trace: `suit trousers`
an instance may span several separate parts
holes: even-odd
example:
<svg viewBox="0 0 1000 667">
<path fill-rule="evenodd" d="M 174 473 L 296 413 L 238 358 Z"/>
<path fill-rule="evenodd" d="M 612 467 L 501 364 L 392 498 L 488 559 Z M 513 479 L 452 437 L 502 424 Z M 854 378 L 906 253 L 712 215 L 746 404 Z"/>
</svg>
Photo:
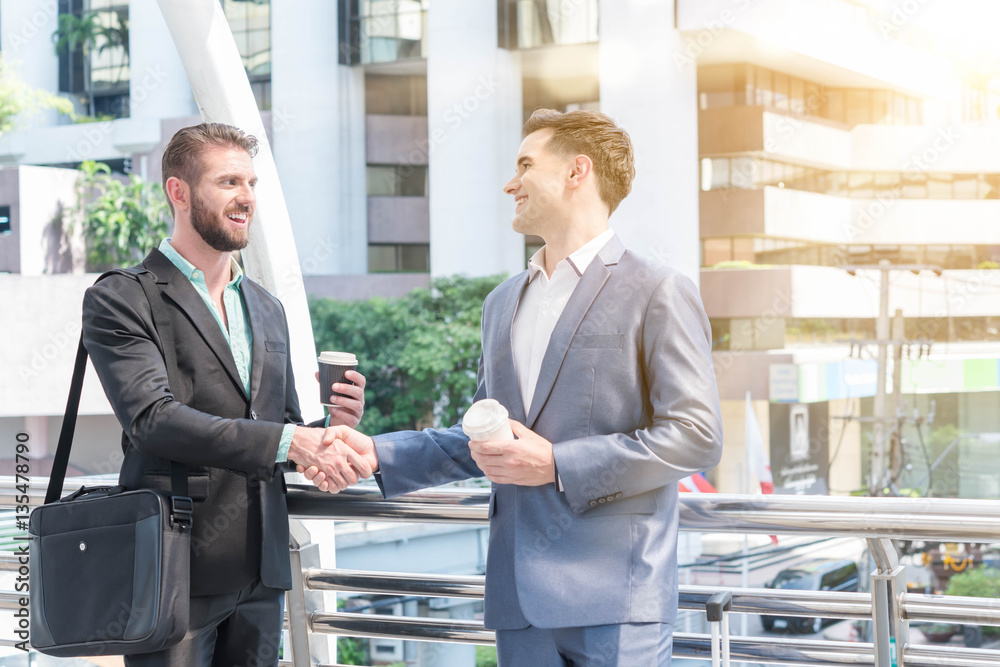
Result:
<svg viewBox="0 0 1000 667">
<path fill-rule="evenodd" d="M 283 620 L 284 590 L 266 587 L 258 579 L 236 593 L 192 597 L 188 631 L 180 643 L 162 651 L 124 657 L 126 667 L 276 667 Z"/>
<path fill-rule="evenodd" d="M 517 630 L 498 630 L 496 634 L 498 667 L 670 667 L 672 647 L 672 625 L 657 623 L 634 623 L 570 628 L 545 629 L 532 626 Z"/>
</svg>

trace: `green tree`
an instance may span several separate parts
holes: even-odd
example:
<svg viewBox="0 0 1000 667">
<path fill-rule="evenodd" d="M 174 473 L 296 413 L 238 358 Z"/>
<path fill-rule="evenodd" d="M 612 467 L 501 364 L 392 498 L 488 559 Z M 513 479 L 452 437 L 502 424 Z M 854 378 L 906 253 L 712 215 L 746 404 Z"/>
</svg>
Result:
<svg viewBox="0 0 1000 667">
<path fill-rule="evenodd" d="M 73 110 L 73 106 L 70 100 L 40 90 L 32 89 L 17 76 L 0 57 L 0 136 L 14 129 L 18 116 L 45 108 L 54 109 L 64 114 L 71 115 Z"/>
<path fill-rule="evenodd" d="M 344 665 L 369 665 L 368 652 L 366 646 L 367 642 L 358 638 L 348 637 L 339 637 L 337 640 L 337 662 Z"/>
<path fill-rule="evenodd" d="M 87 268 L 91 271 L 102 271 L 136 264 L 168 233 L 170 221 L 169 211 L 161 186 L 157 183 L 147 183 L 135 175 L 130 175 L 126 183 L 113 175 L 106 164 L 87 161 L 81 165 L 77 183 L 77 204 L 73 211 L 76 221 L 82 225 L 87 247 Z"/>
<path fill-rule="evenodd" d="M 982 566 L 965 571 L 952 576 L 945 591 L 946 595 L 995 598 L 1000 598 L 1000 569 Z"/>
<path fill-rule="evenodd" d="M 480 325 L 483 298 L 502 280 L 502 275 L 480 278 L 452 277 L 434 279 L 431 289 L 418 289 L 399 299 L 376 298 L 361 302 L 342 302 L 329 299 L 311 299 L 310 306 L 315 340 L 318 350 L 341 350 L 355 353 L 359 360 L 359 370 L 367 377 L 366 412 L 359 429 L 371 434 L 456 423 L 475 395 L 478 360 L 481 353 Z"/>
</svg>

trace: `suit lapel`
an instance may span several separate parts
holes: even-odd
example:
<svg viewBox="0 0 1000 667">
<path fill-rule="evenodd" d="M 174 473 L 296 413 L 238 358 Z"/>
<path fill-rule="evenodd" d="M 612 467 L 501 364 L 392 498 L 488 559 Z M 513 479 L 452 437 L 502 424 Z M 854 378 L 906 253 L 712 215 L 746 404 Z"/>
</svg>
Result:
<svg viewBox="0 0 1000 667">
<path fill-rule="evenodd" d="M 545 404 L 552 389 L 570 345 L 582 321 L 611 275 L 607 265 L 616 264 L 626 249 L 615 234 L 601 250 L 585 271 L 555 326 L 544 356 L 525 425 L 531 428 Z"/>
<path fill-rule="evenodd" d="M 174 301 L 186 315 L 243 394 L 243 384 L 239 376 L 231 350 L 214 315 L 210 312 L 207 305 L 186 276 L 182 274 L 172 262 L 158 250 L 154 249 L 143 264 L 156 276 L 156 283 L 161 286 L 162 294 Z"/>
<path fill-rule="evenodd" d="M 248 321 L 252 334 L 250 400 L 252 405 L 261 385 L 263 366 L 265 355 L 265 333 L 263 329 L 263 313 L 261 300 L 255 285 L 244 276 L 241 287 L 248 314 Z"/>
<path fill-rule="evenodd" d="M 525 410 L 521 397 L 516 369 L 513 358 L 513 344 L 512 340 L 514 316 L 526 286 L 529 273 L 526 271 L 517 277 L 509 290 L 502 314 L 496 331 L 499 331 L 500 343 L 497 355 L 497 367 L 500 371 L 497 385 L 500 396 L 491 396 L 509 409 L 511 418 L 523 423 L 525 419 Z"/>
</svg>

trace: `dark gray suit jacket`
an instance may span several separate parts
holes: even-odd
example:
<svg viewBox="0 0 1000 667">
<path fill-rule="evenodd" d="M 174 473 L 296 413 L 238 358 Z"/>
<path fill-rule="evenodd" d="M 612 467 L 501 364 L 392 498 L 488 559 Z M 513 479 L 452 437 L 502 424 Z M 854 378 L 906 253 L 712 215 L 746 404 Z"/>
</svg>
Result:
<svg viewBox="0 0 1000 667">
<path fill-rule="evenodd" d="M 190 282 L 159 250 L 152 250 L 141 266 L 154 274 L 173 327 L 180 387 L 168 387 L 165 365 L 147 299 L 136 279 L 114 274 L 86 291 L 83 308 L 83 340 L 123 430 L 124 459 L 119 482 L 129 488 L 170 489 L 170 459 L 188 465 L 189 491 L 195 503 L 192 534 L 191 595 L 237 592 L 259 575 L 265 586 L 286 589 L 291 587 L 284 477 L 275 461 L 284 423 L 301 423 L 288 346 L 288 333 L 282 303 L 245 276 L 241 284 L 253 336 L 251 398 L 247 398 L 229 347 L 215 318 Z"/>
<path fill-rule="evenodd" d="M 614 236 L 587 268 L 554 329 L 542 363 L 529 413 L 524 413 L 512 355 L 511 325 L 528 277 L 526 271 L 499 285 L 484 302 L 482 333 L 483 348 L 476 399 L 493 398 L 508 408 L 512 417 L 554 443 L 554 457 L 566 491 L 558 492 L 554 483 L 536 487 L 494 485 L 490 503 L 491 528 L 486 581 L 486 626 L 497 629 L 570 627 L 641 622 L 674 622 L 677 605 L 676 547 L 678 526 L 678 480 L 715 466 L 721 457 L 722 434 L 719 398 L 712 362 L 709 325 L 695 284 L 677 271 L 653 264 L 628 251 Z M 383 491 L 387 498 L 423 487 L 483 474 L 469 456 L 468 439 L 457 425 L 451 429 L 396 433 L 375 437 Z"/>
</svg>

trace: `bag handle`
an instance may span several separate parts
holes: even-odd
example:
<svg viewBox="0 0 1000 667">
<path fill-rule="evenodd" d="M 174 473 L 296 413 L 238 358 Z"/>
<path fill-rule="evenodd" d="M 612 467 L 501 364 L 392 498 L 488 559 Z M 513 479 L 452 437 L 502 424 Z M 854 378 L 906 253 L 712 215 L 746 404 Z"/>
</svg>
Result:
<svg viewBox="0 0 1000 667">
<path fill-rule="evenodd" d="M 83 336 L 81 332 L 65 413 L 44 502 L 48 504 L 58 500 L 64 484 L 78 413 L 88 354 L 83 342 Z M 153 275 L 144 269 L 116 269 L 104 273 L 96 280 L 95 285 L 108 276 L 117 274 L 135 277 L 142 288 L 151 308 L 154 326 L 160 338 L 167 372 L 169 387 L 179 387 L 178 376 L 172 327 L 159 290 L 155 285 Z M 172 495 L 182 497 L 188 496 L 187 466 L 175 461 L 171 461 Z"/>
</svg>

